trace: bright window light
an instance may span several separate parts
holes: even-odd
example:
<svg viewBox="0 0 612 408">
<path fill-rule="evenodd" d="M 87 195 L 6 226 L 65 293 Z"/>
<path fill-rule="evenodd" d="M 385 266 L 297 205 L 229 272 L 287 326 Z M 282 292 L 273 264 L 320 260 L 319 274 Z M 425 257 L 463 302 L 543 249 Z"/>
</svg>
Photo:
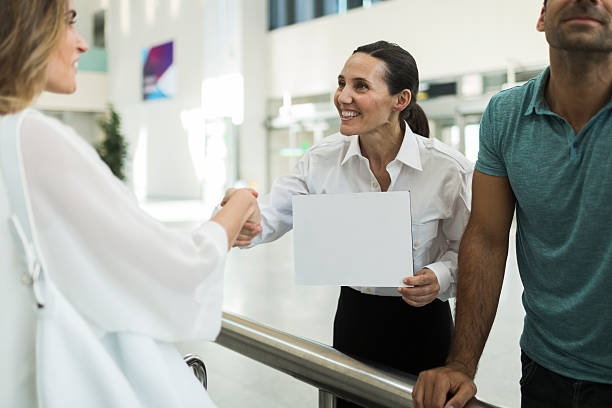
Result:
<svg viewBox="0 0 612 408">
<path fill-rule="evenodd" d="M 145 0 L 145 16 L 147 24 L 151 25 L 154 23 L 156 10 L 157 2 L 156 0 Z"/>
<path fill-rule="evenodd" d="M 181 1 L 179 0 L 171 0 L 170 5 L 171 15 L 174 19 L 175 18 L 178 16 L 181 6 Z"/>
<path fill-rule="evenodd" d="M 479 144 L 479 124 L 470 124 L 465 127 L 465 156 L 474 163 L 478 159 Z"/>
<path fill-rule="evenodd" d="M 194 109 L 182 111 L 180 115 L 182 125 L 188 135 L 188 144 L 193 166 L 198 180 L 201 184 L 205 176 L 206 149 L 205 128 L 205 124 L 201 108 L 196 108 Z"/>
<path fill-rule="evenodd" d="M 460 144 L 461 140 L 460 130 L 458 126 L 452 126 L 450 132 L 450 136 L 451 146 L 458 150 L 461 150 Z"/>
<path fill-rule="evenodd" d="M 130 0 L 121 0 L 120 11 L 121 30 L 124 35 L 125 36 L 129 35 L 130 31 L 130 22 L 131 18 L 130 13 Z"/>
<path fill-rule="evenodd" d="M 146 199 L 147 191 L 147 178 L 148 164 L 147 160 L 148 154 L 148 128 L 142 127 L 139 132 L 139 135 L 134 155 L 133 164 L 133 183 L 135 195 L 140 202 L 144 201 Z"/>
<path fill-rule="evenodd" d="M 244 77 L 240 74 L 228 74 L 204 80 L 202 84 L 202 109 L 205 119 L 216 119 L 226 117 L 230 117 L 233 124 L 238 125 L 242 124 L 244 120 Z"/>
</svg>

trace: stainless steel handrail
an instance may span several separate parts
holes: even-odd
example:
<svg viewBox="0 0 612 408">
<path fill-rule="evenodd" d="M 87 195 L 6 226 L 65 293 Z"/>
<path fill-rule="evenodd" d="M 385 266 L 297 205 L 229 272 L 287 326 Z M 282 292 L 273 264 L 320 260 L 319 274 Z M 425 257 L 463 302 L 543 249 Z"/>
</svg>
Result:
<svg viewBox="0 0 612 408">
<path fill-rule="evenodd" d="M 325 345 L 276 330 L 231 313 L 223 312 L 222 328 L 216 342 L 223 346 L 294 377 L 327 392 L 369 407 L 391 408 L 404 407 L 413 407 L 411 393 L 416 379 L 397 375 L 385 370 L 379 369 L 361 362 Z M 499 408 L 474 399 L 467 408 Z"/>
<path fill-rule="evenodd" d="M 188 354 L 183 357 L 186 364 L 192 369 L 195 376 L 205 389 L 207 388 L 207 373 L 205 365 L 201 358 L 199 356 L 192 354 Z"/>
</svg>

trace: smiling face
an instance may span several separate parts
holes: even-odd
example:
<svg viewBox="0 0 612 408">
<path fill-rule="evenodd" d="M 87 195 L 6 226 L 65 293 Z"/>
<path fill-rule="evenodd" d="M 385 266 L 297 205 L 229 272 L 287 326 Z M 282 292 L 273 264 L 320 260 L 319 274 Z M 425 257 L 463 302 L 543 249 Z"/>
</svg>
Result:
<svg viewBox="0 0 612 408">
<path fill-rule="evenodd" d="M 66 24 L 64 32 L 56 48 L 51 55 L 47 67 L 47 77 L 45 89 L 50 92 L 67 94 L 72 93 L 76 90 L 76 83 L 77 63 L 79 59 L 79 54 L 87 52 L 88 46 L 80 34 L 76 29 L 75 25 L 76 21 L 76 13 L 73 0 L 68 0 L 68 11 L 66 17 Z"/>
<path fill-rule="evenodd" d="M 334 103 L 340 115 L 341 121 L 340 132 L 345 135 L 362 135 L 392 124 L 397 124 L 399 113 L 406 104 L 400 109 L 402 104 L 398 102 L 398 96 L 391 95 L 384 77 L 387 67 L 383 61 L 369 55 L 359 52 L 352 55 L 345 64 L 338 78 L 338 87 L 334 96 Z"/>
<path fill-rule="evenodd" d="M 537 25 L 537 29 L 546 34 L 546 38 L 551 48 L 569 51 L 594 52 L 612 52 L 612 0 L 602 1 L 567 0 L 548 0 L 540 15 Z"/>
</svg>

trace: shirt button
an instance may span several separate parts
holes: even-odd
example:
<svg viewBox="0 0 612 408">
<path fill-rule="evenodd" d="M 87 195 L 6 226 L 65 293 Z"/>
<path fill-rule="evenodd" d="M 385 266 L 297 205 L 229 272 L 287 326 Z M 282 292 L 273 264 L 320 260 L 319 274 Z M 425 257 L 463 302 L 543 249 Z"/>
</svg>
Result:
<svg viewBox="0 0 612 408">
<path fill-rule="evenodd" d="M 372 292 L 371 291 L 371 288 L 367 287 L 369 288 L 365 288 L 365 292 L 368 293 Z"/>
<path fill-rule="evenodd" d="M 419 241 L 415 241 L 414 243 L 414 247 L 416 247 L 420 246 L 420 242 Z"/>
<path fill-rule="evenodd" d="M 378 183 L 376 182 L 372 182 L 372 186 L 373 188 L 377 188 L 378 187 Z"/>
<path fill-rule="evenodd" d="M 574 142 L 573 145 L 574 148 L 577 148 L 578 146 L 578 142 Z"/>
</svg>

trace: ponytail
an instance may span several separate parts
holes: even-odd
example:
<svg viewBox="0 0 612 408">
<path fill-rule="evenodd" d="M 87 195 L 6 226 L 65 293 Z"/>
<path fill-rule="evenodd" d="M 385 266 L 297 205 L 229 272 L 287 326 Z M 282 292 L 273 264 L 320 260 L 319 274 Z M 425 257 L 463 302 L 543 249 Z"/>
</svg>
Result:
<svg viewBox="0 0 612 408">
<path fill-rule="evenodd" d="M 413 132 L 424 137 L 429 138 L 429 134 L 430 132 L 428 120 L 426 115 L 422 108 L 415 102 L 410 104 L 407 108 L 402 111 L 400 115 L 400 121 L 406 121 Z"/>
</svg>

